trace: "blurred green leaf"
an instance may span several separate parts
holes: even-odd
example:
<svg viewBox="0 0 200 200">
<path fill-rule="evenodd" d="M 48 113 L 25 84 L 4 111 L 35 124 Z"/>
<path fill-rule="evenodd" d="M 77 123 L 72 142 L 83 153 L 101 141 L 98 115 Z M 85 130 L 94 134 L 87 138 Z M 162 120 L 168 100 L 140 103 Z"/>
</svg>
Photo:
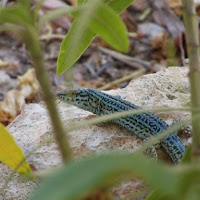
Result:
<svg viewBox="0 0 200 200">
<path fill-rule="evenodd" d="M 57 74 L 59 75 L 74 64 L 89 45 L 93 39 L 96 34 L 98 34 L 104 39 L 112 46 L 118 50 L 124 51 L 128 51 L 128 38 L 124 36 L 124 26 L 121 21 L 117 18 L 112 9 L 118 14 L 130 4 L 134 0 L 123 1 L 125 0 L 114 1 L 110 1 L 104 0 L 107 6 L 105 11 L 97 12 L 103 8 L 95 9 L 94 8 L 88 9 L 91 13 L 90 17 L 87 18 L 88 20 L 85 25 L 84 29 L 80 30 L 80 24 L 84 23 L 85 18 L 81 17 L 81 19 L 76 18 L 73 23 L 67 35 L 63 41 L 61 45 L 60 53 L 58 57 L 57 66 Z M 79 5 L 87 3 L 87 1 L 80 0 L 77 5 Z M 92 20 L 92 16 L 96 16 L 96 25 Z M 74 39 L 76 44 L 78 38 L 78 45 L 72 44 L 72 42 Z M 90 19 L 92 23 L 92 26 L 88 26 Z M 106 30 L 102 30 L 102 25 L 104 28 L 106 24 Z M 119 27 L 118 27 L 116 19 L 119 21 Z M 76 36 L 81 32 L 81 37 Z M 110 34 L 109 30 L 113 30 Z M 99 12 L 99 15 L 94 15 Z M 120 41 L 120 44 L 117 42 Z M 120 27 L 122 28 L 120 31 Z"/>
<path fill-rule="evenodd" d="M 0 9 L 0 22 L 6 23 L 10 23 L 22 26 L 26 25 L 34 23 L 33 22 L 31 16 L 28 10 L 26 9 L 23 8 L 25 7 L 18 5 L 15 6 L 2 8 L 1 6 Z"/>
<path fill-rule="evenodd" d="M 125 9 L 132 3 L 135 1 L 133 0 L 103 0 L 108 6 L 112 8 L 115 12 L 119 14 L 121 12 Z"/>
<path fill-rule="evenodd" d="M 200 198 L 200 184 L 198 183 L 196 184 L 194 184 L 190 189 L 186 195 L 183 195 L 183 198 L 189 200 L 199 200 Z"/>
<path fill-rule="evenodd" d="M 128 174 L 137 176 L 141 177 L 148 182 L 151 186 L 159 189 L 163 194 L 176 196 L 178 194 L 178 190 L 179 176 L 175 173 L 170 168 L 163 165 L 150 160 L 139 154 L 118 153 L 113 153 L 111 154 L 103 155 L 94 157 L 80 161 L 72 162 L 55 173 L 51 178 L 47 179 L 34 196 L 31 200 L 50 200 L 61 199 L 70 200 L 77 199 L 86 195 L 87 195 L 95 189 L 105 185 L 105 183 L 118 177 L 122 177 L 123 174 Z"/>
<path fill-rule="evenodd" d="M 88 2 L 88 0 L 87 1 L 85 0 L 78 0 L 77 3 L 78 6 L 83 4 L 84 3 Z"/>
<path fill-rule="evenodd" d="M 180 193 L 184 196 L 194 188 L 198 186 L 199 188 L 200 172 L 200 168 L 197 164 L 197 166 L 193 166 L 190 164 L 191 165 L 186 165 L 182 167 L 182 164 L 180 167 L 180 171 L 181 169 L 180 173 L 179 171 L 181 180 L 180 183 Z"/>
<path fill-rule="evenodd" d="M 191 145 L 190 145 L 186 147 L 188 148 L 187 149 L 185 154 L 181 160 L 180 163 L 181 164 L 191 163 Z"/>
<path fill-rule="evenodd" d="M 168 200 L 169 198 L 164 195 L 159 191 L 157 190 L 153 190 L 148 196 L 145 200 Z M 172 200 L 171 198 L 170 200 Z"/>
<path fill-rule="evenodd" d="M 135 1 L 133 0 L 102 0 L 106 5 L 110 7 L 118 14 L 125 9 L 133 2 Z M 86 3 L 90 0 L 78 0 L 78 5 L 81 5 Z"/>
</svg>

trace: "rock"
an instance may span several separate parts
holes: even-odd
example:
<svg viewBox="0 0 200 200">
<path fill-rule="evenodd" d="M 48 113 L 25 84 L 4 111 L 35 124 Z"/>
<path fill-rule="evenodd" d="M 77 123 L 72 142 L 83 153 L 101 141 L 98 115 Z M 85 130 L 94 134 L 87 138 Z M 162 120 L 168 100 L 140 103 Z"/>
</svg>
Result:
<svg viewBox="0 0 200 200">
<path fill-rule="evenodd" d="M 135 104 L 146 108 L 149 107 L 181 107 L 189 105 L 189 84 L 187 76 L 188 70 L 187 68 L 171 67 L 155 74 L 146 75 L 141 77 L 136 80 L 131 81 L 127 87 L 123 89 L 109 91 L 108 93 L 112 95 L 121 95 L 121 97 Z M 114 124 L 109 124 L 107 125 L 94 125 L 78 130 L 69 133 L 70 143 L 74 156 L 78 158 L 95 153 L 111 150 L 123 150 L 134 151 L 142 143 L 138 138 L 127 131 Z M 46 109 L 43 103 L 38 104 L 27 104 L 24 108 L 19 116 L 7 127 L 14 137 L 16 141 L 26 154 L 29 152 L 47 138 L 52 135 L 52 129 Z M 61 157 L 56 144 L 53 140 L 36 151 L 27 161 L 37 170 L 49 169 L 61 165 Z M 36 186 L 33 182 L 25 180 L 20 180 L 19 175 L 15 175 L 14 179 L 9 183 L 8 187 L 0 198 L 0 199 L 13 200 L 27 199 L 31 192 Z M 58 106 L 60 114 L 64 123 L 67 127 L 72 124 L 87 120 L 95 117 L 95 115 L 72 106 L 70 106 L 62 102 L 58 102 Z M 129 196 L 130 194 L 144 188 L 143 182 L 136 179 L 115 187 L 112 191 L 116 199 Z M 169 119 L 183 119 L 189 116 L 187 113 L 179 112 L 174 112 L 158 114 L 165 120 L 170 121 Z M 11 172 L 3 163 L 0 164 L 1 178 L 0 186 L 1 188 L 4 182 Z"/>
</svg>

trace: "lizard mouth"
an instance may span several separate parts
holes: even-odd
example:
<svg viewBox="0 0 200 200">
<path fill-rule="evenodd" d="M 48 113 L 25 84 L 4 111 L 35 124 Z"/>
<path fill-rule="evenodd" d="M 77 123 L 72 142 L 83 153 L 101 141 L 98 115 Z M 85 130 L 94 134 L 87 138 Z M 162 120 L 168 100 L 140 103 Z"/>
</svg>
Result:
<svg viewBox="0 0 200 200">
<path fill-rule="evenodd" d="M 57 95 L 58 99 L 59 99 L 66 102 L 73 101 L 73 100 L 76 96 L 76 94 L 74 90 L 63 90 L 65 91 L 61 91 L 57 93 Z"/>
<path fill-rule="evenodd" d="M 63 102 L 65 98 L 64 92 L 63 94 L 63 91 L 59 92 L 57 94 L 58 99 L 62 100 Z"/>
</svg>

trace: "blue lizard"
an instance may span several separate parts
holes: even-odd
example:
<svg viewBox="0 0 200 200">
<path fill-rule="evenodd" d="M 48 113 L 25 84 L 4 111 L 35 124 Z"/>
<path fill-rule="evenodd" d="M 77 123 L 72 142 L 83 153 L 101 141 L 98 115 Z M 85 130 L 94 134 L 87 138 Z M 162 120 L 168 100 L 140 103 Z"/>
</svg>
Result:
<svg viewBox="0 0 200 200">
<path fill-rule="evenodd" d="M 75 89 L 71 90 L 67 90 L 57 93 L 58 98 L 63 101 L 70 104 L 82 109 L 89 111 L 100 116 L 116 112 L 124 111 L 134 109 L 139 109 L 139 107 L 125 100 L 124 100 L 117 96 L 112 96 L 102 92 L 92 89 Z M 112 121 L 117 124 L 118 124 L 140 138 L 142 141 L 147 140 L 153 136 L 160 134 L 161 132 L 169 127 L 167 123 L 154 114 L 147 112 L 149 113 L 144 113 L 126 116 Z M 179 163 L 181 159 L 185 153 L 186 149 L 183 143 L 176 133 L 172 133 L 167 136 L 161 141 L 161 145 L 169 155 L 175 164 Z"/>
</svg>

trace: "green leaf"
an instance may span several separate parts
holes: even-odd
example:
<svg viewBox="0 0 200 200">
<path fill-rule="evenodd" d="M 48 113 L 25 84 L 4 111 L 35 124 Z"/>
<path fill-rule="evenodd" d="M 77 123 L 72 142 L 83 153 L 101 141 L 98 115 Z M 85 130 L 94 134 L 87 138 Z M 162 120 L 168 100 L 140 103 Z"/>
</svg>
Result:
<svg viewBox="0 0 200 200">
<path fill-rule="evenodd" d="M 110 7 L 118 14 L 128 7 L 133 1 L 134 3 L 134 0 L 103 0 L 103 1 L 106 5 Z M 86 3 L 90 0 L 78 0 L 78 5 L 81 5 Z"/>
<path fill-rule="evenodd" d="M 75 20 L 70 29 L 67 35 L 61 44 L 61 48 L 57 63 L 57 74 L 59 75 L 62 73 L 74 64 L 76 60 L 80 57 L 84 50 L 88 47 L 96 33 L 99 34 L 103 39 L 116 49 L 124 52 L 128 50 L 128 39 L 125 25 L 112 9 L 96 0 L 97 1 L 93 0 L 88 3 L 84 8 L 82 12 L 78 11 L 75 15 Z M 90 12 L 87 11 L 90 10 Z"/>
<path fill-rule="evenodd" d="M 164 194 L 177 196 L 179 189 L 178 185 L 179 183 L 179 176 L 172 170 L 160 164 L 145 158 L 141 154 L 115 153 L 104 155 L 94 157 L 80 161 L 72 162 L 55 173 L 51 178 L 47 179 L 44 183 L 31 199 L 34 200 L 53 200 L 58 199 L 73 200 L 77 199 L 82 198 L 90 193 L 96 189 L 106 185 L 109 181 L 117 180 L 114 178 L 122 178 L 123 174 L 127 175 L 128 174 L 138 176 L 143 178 L 148 183 L 153 187 L 158 189 Z"/>
<path fill-rule="evenodd" d="M 25 7 L 18 5 L 10 7 L 0 8 L 0 22 L 9 23 L 11 23 L 17 25 L 23 26 L 28 24 L 32 24 L 33 22 L 30 15 L 29 10 L 25 9 L 23 8 Z"/>
<path fill-rule="evenodd" d="M 91 24 L 89 26 L 90 29 L 97 34 L 109 44 L 113 47 L 119 51 L 127 52 L 128 50 L 128 40 L 127 31 L 125 26 L 121 19 L 120 19 L 112 9 L 102 4 L 97 10 L 94 16 L 94 19 L 91 20 Z"/>
<path fill-rule="evenodd" d="M 12 169 L 16 169 L 21 161 L 25 159 L 23 152 L 19 146 L 16 143 L 14 139 L 5 127 L 1 124 L 0 125 L 0 161 L 7 165 L 8 166 Z M 17 172 L 22 174 L 29 175 L 30 175 L 31 171 L 31 169 L 28 163 L 26 161 L 18 168 Z"/>
<path fill-rule="evenodd" d="M 197 187 L 195 186 L 199 185 L 200 175 L 200 170 L 199 165 L 194 166 L 190 164 L 191 165 L 186 165 L 181 172 L 182 176 L 181 177 L 181 185 L 180 189 L 182 196 L 183 196 L 194 187 Z"/>
<path fill-rule="evenodd" d="M 60 51 L 57 62 L 57 75 L 59 75 L 61 74 L 70 67 L 76 62 L 83 52 L 89 45 L 93 39 L 95 35 L 96 34 L 91 31 L 87 30 L 85 30 L 81 35 L 76 33 L 80 33 L 80 31 L 76 31 L 79 29 L 79 23 L 76 22 L 79 21 L 75 19 L 71 27 L 61 45 Z M 78 46 L 77 42 L 79 42 L 79 46 Z"/>
<path fill-rule="evenodd" d="M 168 200 L 169 198 L 164 195 L 159 191 L 157 190 L 153 190 L 148 196 L 145 200 Z"/>
<path fill-rule="evenodd" d="M 61 44 L 60 53 L 58 57 L 57 64 L 57 75 L 59 75 L 65 71 L 68 68 L 73 65 L 76 60 L 80 57 L 81 53 L 85 50 L 86 44 L 89 45 L 95 34 L 92 31 L 88 32 L 86 31 L 89 29 L 89 25 L 88 25 L 91 21 L 92 18 L 95 14 L 97 10 L 99 5 L 99 0 L 95 0 L 88 4 L 87 9 L 91 11 L 89 12 L 80 12 L 80 10 L 76 13 L 74 13 L 76 17 L 67 35 Z"/>
<path fill-rule="evenodd" d="M 135 1 L 133 0 L 104 0 L 105 3 L 112 8 L 115 12 L 119 14 L 121 12 L 125 9 L 132 3 Z"/>
<path fill-rule="evenodd" d="M 78 6 L 83 4 L 87 2 L 89 0 L 85 1 L 87 0 L 78 0 L 77 3 Z"/>
<path fill-rule="evenodd" d="M 184 164 L 191 163 L 191 146 L 190 144 L 187 148 L 186 152 L 180 162 L 180 164 Z"/>
</svg>

